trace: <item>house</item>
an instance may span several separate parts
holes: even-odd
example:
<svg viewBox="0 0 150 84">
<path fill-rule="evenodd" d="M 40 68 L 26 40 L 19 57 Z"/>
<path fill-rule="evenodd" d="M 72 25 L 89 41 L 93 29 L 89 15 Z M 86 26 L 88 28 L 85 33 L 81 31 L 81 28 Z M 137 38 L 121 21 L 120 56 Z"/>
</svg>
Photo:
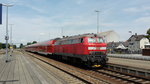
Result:
<svg viewBox="0 0 150 84">
<path fill-rule="evenodd" d="M 127 53 L 128 51 L 128 42 L 109 42 L 107 45 L 107 49 L 109 53 L 117 53 L 115 52 Z"/>
<path fill-rule="evenodd" d="M 97 35 L 100 36 L 104 38 L 106 43 L 113 42 L 119 42 L 119 36 L 115 31 L 111 30 L 110 31 L 102 32 L 101 32 Z"/>
<path fill-rule="evenodd" d="M 130 51 L 135 52 L 141 52 L 142 50 L 143 49 L 144 49 L 146 44 L 149 44 L 149 40 L 144 36 L 146 35 L 137 35 L 137 33 L 134 34 L 136 35 L 132 35 L 127 41 L 129 43 L 128 48 Z"/>
</svg>

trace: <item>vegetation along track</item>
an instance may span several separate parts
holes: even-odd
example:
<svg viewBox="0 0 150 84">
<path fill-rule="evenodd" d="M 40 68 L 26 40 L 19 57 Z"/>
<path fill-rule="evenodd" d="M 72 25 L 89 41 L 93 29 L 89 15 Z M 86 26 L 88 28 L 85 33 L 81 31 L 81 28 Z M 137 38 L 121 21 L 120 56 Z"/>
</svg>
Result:
<svg viewBox="0 0 150 84">
<path fill-rule="evenodd" d="M 84 83 L 91 84 L 89 83 L 96 84 L 120 84 L 124 83 L 125 84 L 130 84 L 128 83 L 135 84 L 133 83 L 139 84 L 141 83 L 146 84 L 150 83 L 149 81 L 141 79 L 134 77 L 130 77 L 132 76 L 125 75 L 115 72 L 110 71 L 105 69 L 96 69 L 92 70 L 80 68 L 79 67 L 75 67 L 71 65 L 70 65 L 60 62 L 44 57 L 36 54 L 30 53 L 26 53 L 28 54 L 35 58 L 48 64 L 68 74 L 84 82 Z"/>
</svg>

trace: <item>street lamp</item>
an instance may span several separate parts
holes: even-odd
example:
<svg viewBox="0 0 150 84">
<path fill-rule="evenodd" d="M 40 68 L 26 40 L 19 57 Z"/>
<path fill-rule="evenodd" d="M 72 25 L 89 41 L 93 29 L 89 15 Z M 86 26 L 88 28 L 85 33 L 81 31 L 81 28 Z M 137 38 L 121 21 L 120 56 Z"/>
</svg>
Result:
<svg viewBox="0 0 150 84">
<path fill-rule="evenodd" d="M 6 6 L 6 34 L 5 38 L 6 42 L 6 55 L 7 59 L 6 57 L 6 63 L 9 62 L 8 57 L 8 42 L 9 38 L 8 33 L 8 7 L 12 7 L 14 5 L 7 4 L 3 4 L 1 5 Z"/>
<path fill-rule="evenodd" d="M 101 11 L 96 10 L 95 11 L 97 14 L 97 35 L 99 32 L 99 12 Z"/>
<path fill-rule="evenodd" d="M 12 36 L 12 28 L 13 24 L 9 24 L 10 26 L 10 47 L 11 53 L 10 51 L 10 56 L 12 56 L 13 49 Z"/>
<path fill-rule="evenodd" d="M 129 31 L 129 32 L 131 35 L 132 37 L 132 31 Z"/>
</svg>

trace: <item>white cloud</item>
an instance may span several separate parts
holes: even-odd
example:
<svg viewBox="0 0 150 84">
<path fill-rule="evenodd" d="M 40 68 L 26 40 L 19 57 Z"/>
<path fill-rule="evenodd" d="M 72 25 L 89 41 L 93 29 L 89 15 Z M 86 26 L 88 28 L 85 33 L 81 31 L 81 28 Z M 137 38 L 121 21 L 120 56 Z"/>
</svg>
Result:
<svg viewBox="0 0 150 84">
<path fill-rule="evenodd" d="M 77 2 L 77 4 L 81 4 L 86 0 L 76 0 Z"/>
<path fill-rule="evenodd" d="M 71 21 L 63 22 L 61 25 L 65 27 L 66 26 L 71 26 L 75 27 L 82 26 L 86 26 L 91 24 L 93 24 L 88 21 L 83 21 L 85 20 L 81 21 Z"/>
<path fill-rule="evenodd" d="M 145 16 L 150 16 L 150 13 L 148 12 L 143 15 Z"/>
<path fill-rule="evenodd" d="M 103 24 L 99 24 L 105 27 L 114 27 L 119 25 L 120 24 L 110 23 L 101 23 Z"/>
<path fill-rule="evenodd" d="M 146 34 L 147 29 L 150 28 L 150 23 L 149 25 L 150 19 L 150 17 L 148 16 L 146 17 L 140 17 L 134 20 L 129 24 L 128 23 L 128 27 L 130 25 L 131 30 L 135 33 L 132 34 L 136 33 L 141 34 Z"/>
<path fill-rule="evenodd" d="M 135 20 L 136 23 L 146 24 L 144 25 L 149 24 L 150 20 L 150 16 L 146 17 L 141 17 Z"/>
<path fill-rule="evenodd" d="M 141 11 L 137 8 L 127 8 L 123 10 L 126 12 L 137 12 Z"/>
<path fill-rule="evenodd" d="M 84 0 L 71 0 L 74 2 L 79 5 L 84 3 L 86 1 Z"/>
<path fill-rule="evenodd" d="M 47 12 L 42 9 L 38 7 L 28 4 L 25 5 L 25 6 L 32 9 L 33 10 L 34 10 L 40 13 L 45 13 Z"/>
<path fill-rule="evenodd" d="M 23 39 L 19 40 L 22 42 L 27 42 L 27 40 Z"/>
<path fill-rule="evenodd" d="M 35 11 L 39 12 L 39 13 L 46 13 L 46 11 L 44 11 L 44 9 L 40 8 L 39 6 L 37 6 L 32 3 L 29 3 L 29 2 L 32 2 L 30 0 L 7 0 L 7 4 L 11 3 L 10 4 L 13 4 L 15 6 L 19 5 L 20 6 L 28 7 L 30 9 L 34 10 Z M 37 0 L 35 0 L 34 2 L 37 2 Z M 41 1 L 41 0 L 38 1 Z M 33 1 L 33 0 L 32 1 Z"/>
<path fill-rule="evenodd" d="M 45 33 L 40 33 L 40 35 L 45 35 Z"/>
<path fill-rule="evenodd" d="M 123 11 L 130 13 L 145 12 L 150 10 L 150 6 L 142 6 L 140 7 L 134 7 L 123 9 Z"/>
<path fill-rule="evenodd" d="M 141 9 L 145 11 L 148 10 L 150 10 L 150 6 L 142 6 L 142 8 Z"/>
<path fill-rule="evenodd" d="M 38 16 L 36 17 L 31 18 L 23 17 L 13 17 L 10 21 L 11 23 L 12 21 L 14 25 L 13 28 L 13 38 L 17 39 L 19 40 L 14 40 L 15 43 L 22 42 L 24 43 L 29 42 L 34 40 L 38 41 L 42 41 L 58 37 L 62 36 L 61 35 L 61 28 L 64 28 L 65 31 L 64 32 L 65 34 L 63 35 L 74 35 L 79 34 L 96 32 L 96 21 L 93 21 L 92 18 L 87 20 L 82 17 L 74 18 L 75 16 L 72 18 L 65 20 L 61 21 L 63 22 L 58 22 L 54 20 L 63 18 L 63 16 L 58 16 L 48 17 Z M 102 25 L 104 27 L 113 27 L 117 25 L 113 23 L 103 23 L 99 25 Z M 78 29 L 80 29 L 80 31 L 75 31 Z M 95 28 L 93 26 L 94 24 Z M 90 28 L 87 28 L 88 27 Z"/>
<path fill-rule="evenodd" d="M 14 3 L 14 7 L 16 11 L 13 10 L 13 6 L 9 13 L 13 13 L 8 15 L 10 15 L 10 23 L 14 24 L 13 29 L 14 30 L 13 34 L 13 38 L 18 39 L 13 41 L 17 43 L 22 42 L 24 42 L 22 43 L 29 42 L 35 40 L 39 41 L 48 40 L 49 38 L 53 38 L 61 36 L 61 28 L 64 28 L 64 35 L 72 35 L 95 32 L 96 33 L 97 24 L 96 19 L 96 13 L 93 11 L 96 9 L 103 9 L 102 13 L 100 13 L 100 24 L 99 22 L 100 27 L 103 31 L 112 29 L 118 32 L 124 37 L 121 38 L 127 38 L 128 31 L 131 29 L 134 32 L 140 32 L 144 33 L 147 27 L 150 26 L 149 21 L 150 23 L 149 17 L 146 17 L 136 18 L 140 16 L 137 14 L 143 14 L 144 16 L 148 16 L 150 15 L 149 10 L 150 10 L 150 6 L 146 6 L 146 5 L 142 3 L 137 5 L 137 1 L 136 3 L 134 2 L 135 5 L 129 4 L 128 2 L 126 5 L 116 4 L 118 3 L 125 2 L 123 1 L 117 1 L 117 3 L 112 1 L 104 1 L 100 2 L 96 0 L 91 1 L 81 0 L 67 0 L 61 1 L 47 0 L 47 4 L 42 0 L 2 0 L 6 2 L 8 1 Z M 121 11 L 121 15 L 118 16 L 119 13 L 120 15 L 120 11 L 117 10 L 121 10 L 124 9 L 123 12 L 126 13 L 133 14 L 131 13 L 135 14 L 135 17 L 130 17 L 132 18 L 127 19 L 127 21 L 123 21 L 127 17 L 129 17 L 124 14 Z M 0 29 L 3 29 L 0 32 L 1 39 L 4 39 L 5 33 L 5 22 L 3 27 L 1 25 Z M 29 14 L 30 15 L 24 15 L 27 14 L 21 11 L 30 10 L 26 13 Z M 70 8 L 69 10 L 65 10 L 65 8 Z M 45 4 L 46 5 L 41 5 L 41 4 Z M 48 8 L 52 8 L 53 9 L 48 9 Z M 132 5 L 131 9 L 130 7 Z M 130 2 L 132 1 L 127 1 Z M 48 5 L 51 4 L 53 5 Z"/>
<path fill-rule="evenodd" d="M 66 30 L 64 31 L 66 36 L 67 35 L 74 34 L 74 35 L 79 32 L 77 32 L 73 31 L 77 28 L 81 28 L 80 33 L 84 33 L 85 31 L 85 29 L 80 27 L 91 25 L 92 23 L 93 22 L 89 20 L 89 21 L 84 20 L 77 18 L 72 18 L 66 21 L 65 20 L 61 22 L 58 22 L 53 19 L 58 19 L 58 18 L 60 19 L 64 17 L 62 16 L 46 17 L 41 16 L 33 17 L 34 18 L 20 17 L 16 16 L 12 18 L 11 18 L 9 22 L 13 22 L 14 26 L 13 24 L 13 37 L 14 41 L 12 42 L 17 43 L 22 43 L 26 44 L 26 42 L 29 42 L 34 40 L 38 41 L 42 41 L 54 38 L 59 37 L 61 36 L 60 31 L 61 33 L 61 28 L 65 28 Z M 2 37 L 6 36 L 5 35 L 5 31 L 3 34 L 1 32 L 0 36 L 1 34 L 2 36 L 1 39 L 3 39 L 3 42 L 5 42 L 4 39 Z M 3 27 L 5 27 L 5 25 L 3 25 L 2 26 L 3 30 L 4 28 Z M 5 24 L 5 20 L 4 23 Z M 87 29 L 86 31 L 88 31 Z M 15 40 L 16 39 L 18 40 Z"/>
</svg>

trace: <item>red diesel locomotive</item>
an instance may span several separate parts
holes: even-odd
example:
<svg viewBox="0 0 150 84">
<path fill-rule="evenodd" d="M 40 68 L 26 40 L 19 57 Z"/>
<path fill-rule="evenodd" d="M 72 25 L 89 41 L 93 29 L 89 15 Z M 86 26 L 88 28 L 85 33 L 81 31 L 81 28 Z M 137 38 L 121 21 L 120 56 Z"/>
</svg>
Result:
<svg viewBox="0 0 150 84">
<path fill-rule="evenodd" d="M 106 52 L 106 46 L 107 46 L 102 37 L 99 36 L 95 34 L 84 34 L 82 35 L 74 36 L 59 38 L 61 39 L 56 39 L 49 41 L 44 42 L 31 45 L 26 47 L 27 50 L 29 51 L 41 53 L 46 54 L 52 54 L 53 57 L 57 57 L 57 58 L 65 60 L 70 61 L 77 63 L 77 62 L 83 64 L 84 64 L 89 67 L 101 67 L 105 65 L 107 61 Z"/>
</svg>

